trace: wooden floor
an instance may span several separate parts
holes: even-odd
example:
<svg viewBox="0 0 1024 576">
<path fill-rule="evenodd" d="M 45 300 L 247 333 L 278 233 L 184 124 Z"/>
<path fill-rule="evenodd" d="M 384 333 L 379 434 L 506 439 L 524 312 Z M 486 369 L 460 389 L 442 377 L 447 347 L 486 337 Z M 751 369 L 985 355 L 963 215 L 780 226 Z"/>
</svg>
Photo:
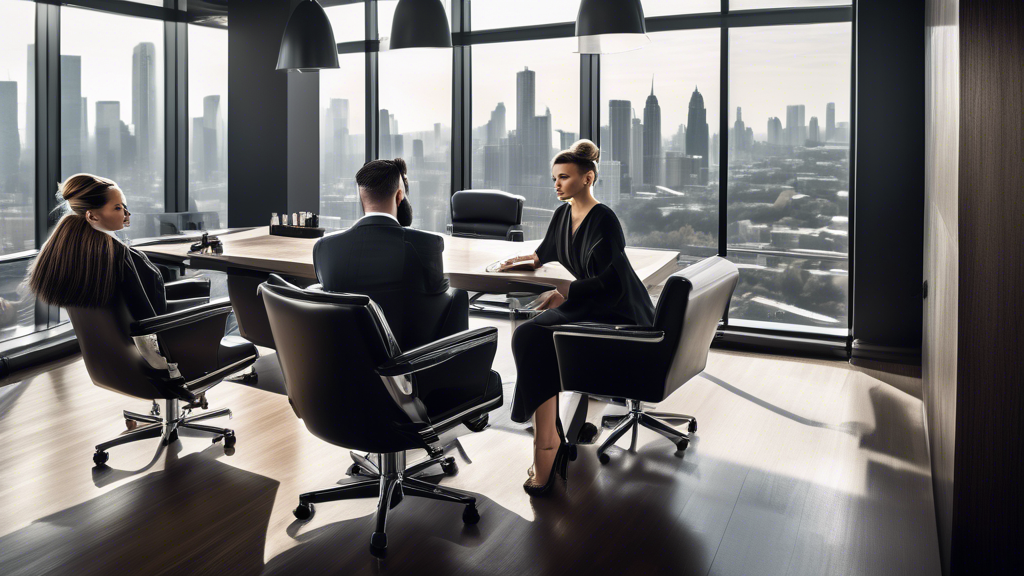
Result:
<svg viewBox="0 0 1024 576">
<path fill-rule="evenodd" d="M 0 574 L 323 574 L 722 574 L 940 574 L 929 462 L 919 400 L 842 362 L 813 361 L 715 351 L 705 372 L 659 406 L 663 410 L 695 414 L 700 428 L 686 454 L 677 455 L 668 440 L 642 429 L 635 449 L 629 450 L 627 434 L 604 467 L 598 463 L 593 446 L 582 447 L 570 470 L 568 488 L 532 502 L 521 489 L 530 461 L 531 432 L 507 419 L 507 405 L 492 415 L 492 427 L 478 434 L 461 429 L 458 476 L 437 478 L 442 484 L 477 493 L 481 520 L 476 526 L 463 526 L 460 505 L 406 498 L 388 517 L 389 556 L 379 562 L 367 552 L 376 501 L 366 500 L 321 504 L 310 523 L 298 523 L 291 514 L 300 492 L 333 486 L 350 463 L 347 451 L 313 438 L 293 414 L 284 396 L 227 382 L 209 393 L 212 407 L 232 407 L 235 419 L 210 422 L 235 428 L 239 443 L 231 456 L 207 438 L 186 437 L 166 451 L 150 440 L 112 449 L 108 469 L 92 468 L 93 446 L 124 431 L 120 409 L 148 410 L 147 404 L 92 386 L 79 356 L 22 375 L 0 388 Z M 507 382 L 514 380 L 507 325 L 501 325 L 499 355 L 494 366 Z"/>
</svg>

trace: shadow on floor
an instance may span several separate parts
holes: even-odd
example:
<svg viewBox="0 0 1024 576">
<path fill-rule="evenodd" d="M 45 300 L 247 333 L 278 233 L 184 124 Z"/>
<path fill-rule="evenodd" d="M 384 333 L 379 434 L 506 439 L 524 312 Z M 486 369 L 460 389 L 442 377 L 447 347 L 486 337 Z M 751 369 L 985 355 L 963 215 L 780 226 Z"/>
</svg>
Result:
<svg viewBox="0 0 1024 576">
<path fill-rule="evenodd" d="M 279 483 L 275 480 L 234 468 L 200 452 L 169 464 L 167 469 L 147 475 L 91 500 L 35 521 L 30 525 L 0 539 L 0 575 L 70 574 L 77 576 L 92 574 L 258 574 L 262 571 L 265 539 L 269 520 Z"/>
</svg>

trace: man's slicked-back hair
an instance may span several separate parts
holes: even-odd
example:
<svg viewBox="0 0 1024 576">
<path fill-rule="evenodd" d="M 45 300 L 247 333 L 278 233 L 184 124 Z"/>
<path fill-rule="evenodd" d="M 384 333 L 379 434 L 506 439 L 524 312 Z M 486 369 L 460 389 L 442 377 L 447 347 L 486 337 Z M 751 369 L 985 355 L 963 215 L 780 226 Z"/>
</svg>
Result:
<svg viewBox="0 0 1024 576">
<path fill-rule="evenodd" d="M 392 160 L 379 159 L 368 162 L 358 171 L 355 178 L 358 186 L 362 192 L 366 194 L 368 200 L 374 203 L 385 203 L 392 197 L 399 186 L 399 182 L 403 179 L 407 172 L 407 167 L 405 161 L 399 157 Z"/>
</svg>

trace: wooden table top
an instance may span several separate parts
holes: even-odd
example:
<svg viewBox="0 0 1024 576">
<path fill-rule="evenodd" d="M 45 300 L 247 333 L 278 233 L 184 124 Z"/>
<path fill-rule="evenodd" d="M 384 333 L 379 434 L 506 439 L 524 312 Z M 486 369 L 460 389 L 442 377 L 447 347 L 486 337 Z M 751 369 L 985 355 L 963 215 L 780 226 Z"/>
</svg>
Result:
<svg viewBox="0 0 1024 576">
<path fill-rule="evenodd" d="M 312 251 L 317 239 L 311 239 L 270 236 L 268 226 L 219 236 L 224 246 L 224 254 L 189 254 L 190 243 L 142 245 L 137 248 L 152 256 L 181 260 L 189 259 L 192 267 L 204 269 L 224 269 L 229 266 L 267 272 L 274 272 L 297 277 L 315 279 Z M 531 253 L 539 245 L 539 241 L 516 243 L 504 241 L 454 237 L 445 235 L 444 268 L 452 286 L 475 291 L 502 292 L 510 281 L 550 284 L 562 289 L 567 287 L 574 277 L 558 263 L 549 263 L 534 271 L 502 272 L 487 272 L 487 266 L 499 260 L 516 255 Z M 678 252 L 669 250 L 626 248 L 627 256 L 640 279 L 649 287 L 657 285 L 677 269 Z"/>
</svg>

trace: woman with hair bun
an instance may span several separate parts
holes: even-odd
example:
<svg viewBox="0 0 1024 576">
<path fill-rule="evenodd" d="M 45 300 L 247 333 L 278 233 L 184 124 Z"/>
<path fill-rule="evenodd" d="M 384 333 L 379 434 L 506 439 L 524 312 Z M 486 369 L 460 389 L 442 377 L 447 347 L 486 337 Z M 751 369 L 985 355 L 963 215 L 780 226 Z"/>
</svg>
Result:
<svg viewBox="0 0 1024 576">
<path fill-rule="evenodd" d="M 106 178 L 84 173 L 73 175 L 61 184 L 58 195 L 65 213 L 40 251 L 29 273 L 29 287 L 38 299 L 48 304 L 63 307 L 100 307 L 108 305 L 119 294 L 136 320 L 149 318 L 166 312 L 167 304 L 163 278 L 159 271 L 144 254 L 127 246 L 112 234 L 130 225 L 130 214 L 125 196 L 115 182 Z"/>
<path fill-rule="evenodd" d="M 631 266 L 625 254 L 625 238 L 618 219 L 612 210 L 595 199 L 591 190 L 598 176 L 597 165 L 600 153 L 597 146 L 589 140 L 579 140 L 552 160 L 552 173 L 556 197 L 566 203 L 555 210 L 544 239 L 534 254 L 505 261 L 503 268 L 526 266 L 536 268 L 550 261 L 558 261 L 576 278 L 564 295 L 555 289 L 540 296 L 538 309 L 545 311 L 516 329 L 513 338 L 513 350 L 518 373 L 511 409 L 514 422 L 525 422 L 534 419 L 534 463 L 524 488 L 530 495 L 542 495 L 550 489 L 555 475 L 566 476 L 568 453 L 559 421 L 557 400 L 561 387 L 552 331 L 549 326 L 582 321 L 649 326 L 653 323 L 654 311 L 649 294 Z"/>
</svg>

